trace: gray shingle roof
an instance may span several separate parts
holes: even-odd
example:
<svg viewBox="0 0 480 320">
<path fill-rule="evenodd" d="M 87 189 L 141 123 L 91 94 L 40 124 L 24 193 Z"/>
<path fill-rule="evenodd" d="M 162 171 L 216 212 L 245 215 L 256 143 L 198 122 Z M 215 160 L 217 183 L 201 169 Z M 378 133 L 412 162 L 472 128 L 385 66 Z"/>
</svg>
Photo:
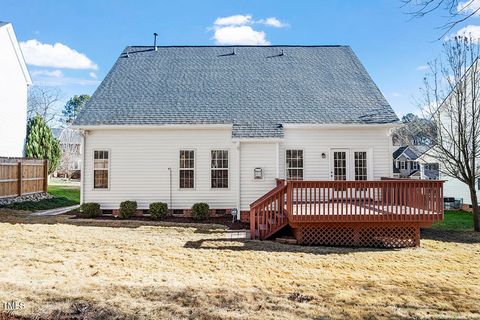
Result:
<svg viewBox="0 0 480 320">
<path fill-rule="evenodd" d="M 151 47 L 127 47 L 96 91 L 90 101 L 80 113 L 74 123 L 78 126 L 95 125 L 151 125 L 174 124 L 233 124 L 233 137 L 283 137 L 283 130 L 280 124 L 295 123 L 321 124 L 332 123 L 365 124 L 398 122 L 398 118 L 349 46 L 174 46 L 160 47 L 156 51 Z"/>
<path fill-rule="evenodd" d="M 10 23 L 8 22 L 0 21 L 0 27 L 2 27 Z"/>
</svg>

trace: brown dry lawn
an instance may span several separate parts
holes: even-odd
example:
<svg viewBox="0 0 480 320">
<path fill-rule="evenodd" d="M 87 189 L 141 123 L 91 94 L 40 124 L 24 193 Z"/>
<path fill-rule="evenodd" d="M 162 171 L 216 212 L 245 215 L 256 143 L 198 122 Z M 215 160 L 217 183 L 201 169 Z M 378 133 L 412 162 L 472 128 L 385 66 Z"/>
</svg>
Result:
<svg viewBox="0 0 480 320">
<path fill-rule="evenodd" d="M 420 248 L 411 249 L 387 250 L 292 246 L 268 242 L 237 240 L 222 240 L 224 229 L 210 225 L 178 225 L 163 223 L 141 223 L 130 221 L 102 221 L 72 220 L 69 216 L 47 217 L 30 217 L 25 213 L 4 210 L 0 209 L 0 302 L 15 300 L 25 302 L 25 309 L 16 311 L 16 315 L 41 319 L 60 318 L 125 319 L 282 319 L 393 318 L 399 319 L 422 318 L 442 319 L 459 318 L 480 318 L 480 236 L 470 232 L 454 232 L 431 230 L 424 234 Z"/>
</svg>

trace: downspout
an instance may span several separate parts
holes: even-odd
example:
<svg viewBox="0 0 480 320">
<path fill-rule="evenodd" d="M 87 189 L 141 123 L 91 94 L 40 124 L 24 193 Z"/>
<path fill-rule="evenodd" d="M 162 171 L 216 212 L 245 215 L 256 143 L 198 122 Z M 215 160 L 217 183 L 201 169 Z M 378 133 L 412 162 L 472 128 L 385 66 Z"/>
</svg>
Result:
<svg viewBox="0 0 480 320">
<path fill-rule="evenodd" d="M 80 192 L 80 204 L 84 204 L 84 200 L 85 180 L 85 173 L 86 175 L 85 169 L 85 165 L 86 153 L 85 155 L 86 147 L 86 141 L 87 131 L 81 130 L 80 130 L 82 141 L 82 157 L 81 172 L 80 179 L 81 177 Z"/>
<path fill-rule="evenodd" d="M 237 220 L 240 220 L 241 204 L 241 142 L 237 140 L 237 147 L 236 145 L 237 151 L 237 189 L 238 187 L 237 194 Z"/>
<path fill-rule="evenodd" d="M 279 164 L 280 166 L 279 158 L 280 144 L 278 141 L 276 144 L 276 179 L 279 179 L 280 177 L 279 175 L 280 171 Z"/>
</svg>

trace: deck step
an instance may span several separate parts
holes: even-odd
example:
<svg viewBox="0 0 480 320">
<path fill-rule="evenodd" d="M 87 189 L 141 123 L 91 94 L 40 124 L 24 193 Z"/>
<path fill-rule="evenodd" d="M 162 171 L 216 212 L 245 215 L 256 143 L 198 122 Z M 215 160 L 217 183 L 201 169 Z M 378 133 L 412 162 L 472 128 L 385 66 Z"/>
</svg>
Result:
<svg viewBox="0 0 480 320">
<path fill-rule="evenodd" d="M 297 239 L 290 237 L 283 237 L 279 238 L 275 238 L 277 239 L 275 241 L 282 244 L 287 244 L 296 245 L 297 243 Z"/>
</svg>

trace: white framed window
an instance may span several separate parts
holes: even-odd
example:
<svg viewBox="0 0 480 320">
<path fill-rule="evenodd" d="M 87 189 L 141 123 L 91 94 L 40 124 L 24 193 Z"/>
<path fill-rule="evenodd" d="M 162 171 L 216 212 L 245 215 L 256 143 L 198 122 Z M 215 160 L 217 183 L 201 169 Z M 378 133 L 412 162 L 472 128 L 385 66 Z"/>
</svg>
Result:
<svg viewBox="0 0 480 320">
<path fill-rule="evenodd" d="M 354 154 L 354 179 L 357 180 L 368 180 L 368 176 L 367 157 L 367 152 L 365 151 L 355 151 Z"/>
<path fill-rule="evenodd" d="M 287 180 L 303 180 L 304 174 L 304 154 L 303 150 L 299 149 L 287 149 L 285 158 L 286 162 L 286 176 Z"/>
<path fill-rule="evenodd" d="M 109 163 L 110 159 L 109 150 L 94 150 L 94 189 L 109 189 Z"/>
<path fill-rule="evenodd" d="M 405 170 L 405 161 L 400 161 L 400 168 L 401 170 Z"/>
<path fill-rule="evenodd" d="M 224 188 L 229 188 L 229 154 L 228 150 L 211 150 L 211 188 L 217 189 Z"/>
<path fill-rule="evenodd" d="M 193 189 L 195 186 L 195 150 L 180 150 L 179 155 L 179 189 Z"/>
<path fill-rule="evenodd" d="M 412 163 L 412 169 L 414 170 L 418 170 L 419 166 L 418 167 L 418 162 L 414 161 Z"/>
</svg>

